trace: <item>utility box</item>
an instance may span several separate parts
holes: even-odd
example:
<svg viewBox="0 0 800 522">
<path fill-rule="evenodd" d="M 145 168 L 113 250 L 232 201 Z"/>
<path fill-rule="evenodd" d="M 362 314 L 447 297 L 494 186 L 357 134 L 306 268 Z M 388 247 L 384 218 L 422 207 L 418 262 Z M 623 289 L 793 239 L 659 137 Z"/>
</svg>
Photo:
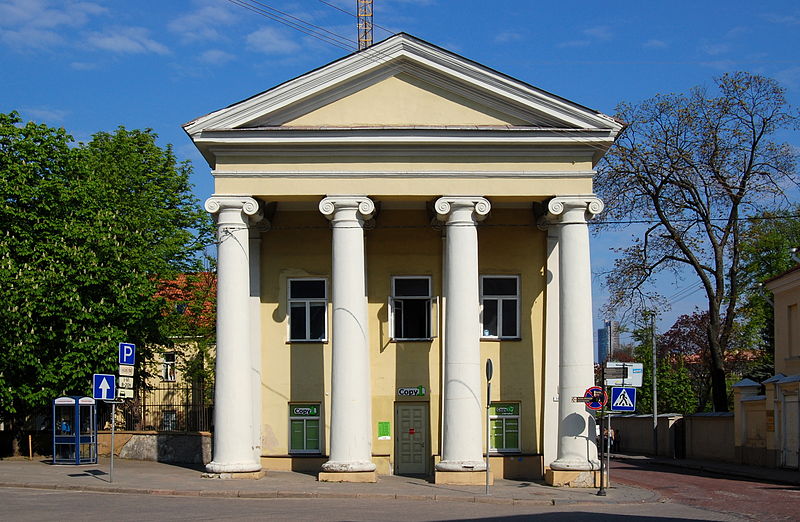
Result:
<svg viewBox="0 0 800 522">
<path fill-rule="evenodd" d="M 73 397 L 59 397 L 53 401 L 53 464 L 67 464 L 76 465 L 97 463 L 97 441 L 96 400 L 90 397 Z"/>
</svg>

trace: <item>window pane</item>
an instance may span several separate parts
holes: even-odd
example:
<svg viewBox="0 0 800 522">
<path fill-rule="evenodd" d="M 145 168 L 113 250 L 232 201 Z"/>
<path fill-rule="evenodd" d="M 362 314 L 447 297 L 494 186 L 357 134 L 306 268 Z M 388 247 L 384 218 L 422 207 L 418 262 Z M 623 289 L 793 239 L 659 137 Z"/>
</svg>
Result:
<svg viewBox="0 0 800 522">
<path fill-rule="evenodd" d="M 507 337 L 518 337 L 517 320 L 517 301 L 515 300 L 507 299 L 502 301 L 502 336 Z"/>
<path fill-rule="evenodd" d="M 310 328 L 310 339 L 320 340 L 325 338 L 325 319 L 326 307 L 324 303 L 310 303 L 310 316 L 309 320 Z"/>
<path fill-rule="evenodd" d="M 505 448 L 503 437 L 503 419 L 493 419 L 491 423 L 492 447 L 496 449 L 501 449 Z"/>
<path fill-rule="evenodd" d="M 427 278 L 404 278 L 402 279 L 394 279 L 394 297 L 430 297 L 430 280 Z"/>
<path fill-rule="evenodd" d="M 325 298 L 325 280 L 289 280 L 289 297 L 293 299 L 302 298 L 314 298 L 321 299 Z"/>
<path fill-rule="evenodd" d="M 428 325 L 429 309 L 429 301 L 426 299 L 403 299 L 402 330 L 402 338 L 411 339 L 421 339 L 430 337 Z"/>
<path fill-rule="evenodd" d="M 505 419 L 505 429 L 506 441 L 505 439 L 507 449 L 519 449 L 519 438 L 518 419 Z"/>
<path fill-rule="evenodd" d="M 313 419 L 306 419 L 306 449 L 311 450 L 320 450 L 319 441 L 319 420 Z"/>
<path fill-rule="evenodd" d="M 483 277 L 483 294 L 486 295 L 511 296 L 517 296 L 517 277 Z"/>
<path fill-rule="evenodd" d="M 294 340 L 306 340 L 306 310 L 305 303 L 292 303 L 290 306 L 290 338 Z"/>
<path fill-rule="evenodd" d="M 300 450 L 305 449 L 304 444 L 304 422 L 301 418 L 301 420 L 291 420 L 290 423 L 291 426 L 290 447 L 291 450 Z"/>
<path fill-rule="evenodd" d="M 483 321 L 483 331 L 482 335 L 485 337 L 495 337 L 498 335 L 497 326 L 498 303 L 496 299 L 490 299 L 484 298 L 483 303 L 483 313 L 482 317 Z"/>
</svg>

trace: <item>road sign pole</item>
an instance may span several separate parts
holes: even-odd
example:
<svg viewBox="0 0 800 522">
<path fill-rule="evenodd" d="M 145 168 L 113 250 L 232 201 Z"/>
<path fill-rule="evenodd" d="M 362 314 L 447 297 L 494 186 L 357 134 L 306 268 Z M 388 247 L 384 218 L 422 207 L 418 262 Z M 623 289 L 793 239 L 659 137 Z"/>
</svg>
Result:
<svg viewBox="0 0 800 522">
<path fill-rule="evenodd" d="M 491 426 L 490 415 L 491 393 L 491 380 L 493 373 L 493 364 L 491 359 L 487 359 L 486 366 L 487 388 L 486 417 L 486 465 L 485 488 L 485 494 L 489 496 L 490 468 L 490 460 L 489 456 L 490 450 L 490 440 Z"/>
<path fill-rule="evenodd" d="M 600 485 L 596 496 L 606 496 L 605 481 L 604 473 L 605 469 L 604 462 L 604 451 L 605 441 L 603 432 L 605 412 L 605 406 L 603 406 L 600 411 L 600 444 L 598 445 L 600 450 Z M 601 384 L 605 387 L 605 363 L 603 363 L 601 367 Z M 604 388 L 602 392 L 606 392 Z"/>
<path fill-rule="evenodd" d="M 110 460 L 110 467 L 109 482 L 113 483 L 114 462 L 115 440 L 115 430 L 116 408 L 116 401 L 112 402 L 111 425 L 111 434 L 110 453 L 111 451 Z"/>
</svg>

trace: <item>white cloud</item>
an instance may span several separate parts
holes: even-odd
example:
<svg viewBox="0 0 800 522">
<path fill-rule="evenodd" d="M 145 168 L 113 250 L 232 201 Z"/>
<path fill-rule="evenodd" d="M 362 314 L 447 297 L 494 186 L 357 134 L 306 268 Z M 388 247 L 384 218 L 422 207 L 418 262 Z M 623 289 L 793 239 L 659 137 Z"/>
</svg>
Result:
<svg viewBox="0 0 800 522">
<path fill-rule="evenodd" d="M 517 32 L 509 31 L 498 33 L 493 40 L 497 43 L 509 43 L 514 42 L 521 41 L 525 38 L 521 33 Z"/>
<path fill-rule="evenodd" d="M 701 50 L 706 54 L 713 56 L 717 56 L 728 52 L 730 47 L 726 44 L 720 43 L 708 43 L 701 46 Z"/>
<path fill-rule="evenodd" d="M 134 54 L 145 53 L 168 54 L 170 50 L 165 46 L 149 37 L 149 32 L 146 28 L 138 27 L 116 27 L 102 32 L 90 33 L 87 40 L 90 45 L 98 49 L 119 53 L 125 53 Z"/>
<path fill-rule="evenodd" d="M 604 41 L 609 40 L 613 38 L 613 34 L 611 30 L 608 26 L 596 26 L 584 30 L 583 33 L 591 38 Z"/>
<path fill-rule="evenodd" d="M 35 121 L 46 122 L 50 123 L 57 122 L 63 122 L 64 118 L 69 114 L 69 111 L 45 107 L 27 108 L 23 107 L 21 111 L 24 115 Z"/>
<path fill-rule="evenodd" d="M 222 37 L 217 30 L 217 26 L 227 26 L 236 22 L 237 18 L 230 9 L 223 5 L 205 5 L 194 11 L 178 17 L 168 24 L 168 28 L 172 31 L 179 34 L 184 42 L 191 42 L 200 40 L 209 41 L 220 40 Z"/>
<path fill-rule="evenodd" d="M 200 55 L 200 61 L 213 65 L 220 65 L 226 63 L 235 59 L 234 55 L 218 49 L 211 49 L 204 52 Z"/>
<path fill-rule="evenodd" d="M 771 23 L 786 25 L 800 25 L 800 14 L 785 14 L 767 13 L 762 15 L 762 18 Z"/>
<path fill-rule="evenodd" d="M 561 42 L 557 44 L 557 47 L 562 48 L 570 48 L 587 47 L 592 43 L 588 40 L 571 40 L 569 41 Z"/>
<path fill-rule="evenodd" d="M 24 27 L 18 30 L 0 30 L 0 41 L 9 46 L 18 50 L 27 51 L 45 50 L 64 43 L 64 39 L 55 31 L 40 29 L 33 27 Z"/>
<path fill-rule="evenodd" d="M 668 47 L 668 45 L 665 41 L 656 39 L 651 39 L 647 41 L 643 44 L 644 49 L 645 48 L 664 48 Z"/>
<path fill-rule="evenodd" d="M 88 2 L 55 2 L 48 0 L 0 0 L 0 42 L 10 47 L 23 51 L 39 51 L 65 45 L 68 41 L 70 35 L 66 29 L 83 27 L 90 22 L 91 17 L 105 14 L 108 10 L 99 4 Z"/>
<path fill-rule="evenodd" d="M 107 12 L 106 8 L 98 4 L 90 2 L 52 2 L 45 0 L 8 0 L 0 4 L 0 25 L 16 27 L 22 26 L 26 27 L 53 28 L 61 26 L 79 27 L 84 25 L 89 21 L 90 16 L 103 14 Z"/>
<path fill-rule="evenodd" d="M 786 87 L 787 89 L 796 90 L 800 89 L 800 66 L 795 66 L 780 71 L 774 74 L 775 79 L 782 85 Z"/>
<path fill-rule="evenodd" d="M 270 27 L 264 27 L 246 36 L 246 41 L 250 50 L 266 54 L 290 54 L 299 51 L 301 47 L 292 37 L 294 33 L 291 33 Z"/>
</svg>

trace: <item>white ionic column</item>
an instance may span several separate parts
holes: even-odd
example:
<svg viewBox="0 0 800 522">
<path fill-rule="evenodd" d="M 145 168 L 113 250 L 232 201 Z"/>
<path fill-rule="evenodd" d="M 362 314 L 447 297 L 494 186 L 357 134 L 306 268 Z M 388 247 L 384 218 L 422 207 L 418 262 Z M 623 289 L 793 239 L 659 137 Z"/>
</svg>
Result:
<svg viewBox="0 0 800 522">
<path fill-rule="evenodd" d="M 486 469 L 483 457 L 483 413 L 485 408 L 481 400 L 480 317 L 477 222 L 486 216 L 491 208 L 489 201 L 483 197 L 441 197 L 434 204 L 439 219 L 445 221 L 445 283 L 443 293 L 447 303 L 445 322 L 443 426 L 441 460 L 436 466 L 436 471 L 478 471 Z"/>
<path fill-rule="evenodd" d="M 332 304 L 333 308 L 332 335 L 331 417 L 330 438 L 330 458 L 322 467 L 322 472 L 371 472 L 377 468 L 372 461 L 372 447 L 370 363 L 365 275 L 364 221 L 370 218 L 376 209 L 371 199 L 361 196 L 331 196 L 323 199 L 319 205 L 320 212 L 332 221 Z"/>
<path fill-rule="evenodd" d="M 249 279 L 250 291 L 249 295 L 251 370 L 252 390 L 250 395 L 252 408 L 252 442 L 254 458 L 260 463 L 261 457 L 262 443 L 261 439 L 262 415 L 262 356 L 261 339 L 262 335 L 261 326 L 261 258 L 260 254 L 262 233 L 269 231 L 269 221 L 257 214 L 250 219 L 249 250 L 250 257 L 249 264 Z"/>
<path fill-rule="evenodd" d="M 603 202 L 592 195 L 555 197 L 548 204 L 547 221 L 556 228 L 559 253 L 559 410 L 557 459 L 549 465 L 553 470 L 583 471 L 599 469 L 595 442 L 594 423 L 582 402 L 572 402 L 572 397 L 583 396 L 586 389 L 594 384 L 593 326 L 592 315 L 590 249 L 587 221 L 603 210 Z"/>
<path fill-rule="evenodd" d="M 251 367 L 252 363 L 249 305 L 250 288 L 249 284 L 249 250 L 248 217 L 256 215 L 259 209 L 258 201 L 246 196 L 215 196 L 206 200 L 205 209 L 217 217 L 218 260 L 217 273 L 217 336 L 215 382 L 213 459 L 205 468 L 212 473 L 253 472 L 261 470 L 260 461 L 254 458 L 253 441 L 253 413 L 250 400 L 252 391 Z"/>
</svg>

